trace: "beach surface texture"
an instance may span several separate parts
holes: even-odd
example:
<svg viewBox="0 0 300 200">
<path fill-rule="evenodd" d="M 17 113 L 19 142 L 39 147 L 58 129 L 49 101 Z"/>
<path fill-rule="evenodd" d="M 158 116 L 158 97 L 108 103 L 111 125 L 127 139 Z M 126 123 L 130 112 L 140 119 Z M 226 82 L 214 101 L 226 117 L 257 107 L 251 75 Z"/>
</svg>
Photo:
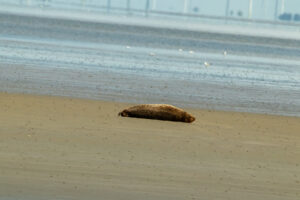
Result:
<svg viewBox="0 0 300 200">
<path fill-rule="evenodd" d="M 254 114 L 191 109 L 185 109 L 198 119 L 192 124 L 154 120 L 118 117 L 118 112 L 130 104 L 70 98 L 0 93 L 0 199 L 40 200 L 47 199 L 118 199 L 122 200 L 147 199 L 179 199 L 249 199 L 263 200 L 300 199 L 300 118 L 290 117 Z"/>
</svg>

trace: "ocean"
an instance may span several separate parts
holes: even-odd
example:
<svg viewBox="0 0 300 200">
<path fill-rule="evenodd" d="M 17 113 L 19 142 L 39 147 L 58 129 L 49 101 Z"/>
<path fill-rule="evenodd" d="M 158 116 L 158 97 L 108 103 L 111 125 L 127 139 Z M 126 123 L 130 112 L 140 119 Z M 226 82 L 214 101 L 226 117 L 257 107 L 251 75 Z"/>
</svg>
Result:
<svg viewBox="0 0 300 200">
<path fill-rule="evenodd" d="M 156 18 L 148 19 L 139 19 L 139 24 L 129 23 L 123 23 L 139 17 L 134 16 L 110 15 L 103 13 L 93 15 L 103 20 L 89 20 L 83 17 L 86 13 L 79 11 L 74 11 L 77 18 L 54 17 L 62 11 L 58 10 L 48 18 L 44 11 L 43 17 L 22 14 L 22 7 L 8 12 L 0 11 L 0 91 L 49 95 L 65 96 L 123 102 L 138 103 L 168 103 L 183 107 L 275 114 L 293 116 L 300 116 L 300 40 L 292 35 L 297 35 L 297 30 L 284 32 L 282 28 L 260 32 L 260 34 L 240 34 L 234 31 L 228 32 L 226 24 L 211 30 L 187 28 L 172 26 L 174 19 L 169 19 L 168 26 Z M 275 38 L 270 32 L 279 33 Z M 150 25 L 154 21 L 158 26 Z M 236 30 L 243 31 L 241 27 Z M 254 33 L 255 29 L 250 27 Z"/>
</svg>

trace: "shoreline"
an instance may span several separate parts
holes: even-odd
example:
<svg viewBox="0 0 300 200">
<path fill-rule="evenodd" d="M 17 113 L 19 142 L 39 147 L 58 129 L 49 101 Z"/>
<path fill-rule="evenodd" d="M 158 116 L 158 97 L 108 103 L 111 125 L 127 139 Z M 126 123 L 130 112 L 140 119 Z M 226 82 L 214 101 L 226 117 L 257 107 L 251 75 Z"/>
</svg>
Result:
<svg viewBox="0 0 300 200">
<path fill-rule="evenodd" d="M 281 28 L 275 32 L 268 26 L 263 26 L 260 24 L 256 24 L 245 26 L 245 22 L 238 24 L 223 24 L 218 22 L 208 23 L 210 22 L 205 22 L 207 19 L 197 21 L 193 20 L 188 21 L 180 18 L 178 19 L 170 19 L 170 16 L 162 17 L 157 17 L 153 16 L 148 18 L 146 17 L 121 15 L 117 14 L 109 14 L 85 11 L 71 10 L 64 10 L 47 8 L 25 7 L 10 5 L 6 5 L 1 9 L 0 7 L 0 14 L 17 15 L 27 17 L 31 17 L 66 20 L 94 23 L 115 24 L 127 26 L 132 26 L 144 28 L 170 29 L 179 30 L 190 32 L 194 32 L 216 34 L 223 34 L 233 36 L 260 38 L 268 38 L 276 40 L 280 39 L 286 41 L 300 42 L 299 29 L 295 27 L 291 29 L 286 28 L 289 24 L 284 25 L 280 24 Z"/>
<path fill-rule="evenodd" d="M 189 109 L 185 109 L 196 117 L 196 121 L 191 124 L 154 120 L 117 117 L 118 112 L 130 104 L 61 97 L 0 93 L 0 197 L 6 199 L 92 199 L 149 199 L 196 199 L 200 198 L 211 199 L 256 199 L 273 200 L 286 199 L 295 200 L 300 198 L 300 144 L 300 118 L 268 115 Z"/>
<path fill-rule="evenodd" d="M 169 103 L 179 107 L 183 105 L 218 110 L 229 110 L 246 112 L 278 114 L 293 116 L 300 116 L 300 103 L 299 98 L 300 76 L 299 47 L 299 42 L 273 39 L 268 40 L 250 37 L 237 37 L 233 35 L 211 34 L 207 32 L 197 33 L 190 31 L 180 31 L 172 29 L 139 27 L 116 24 L 84 22 L 72 20 L 60 20 L 56 19 L 0 14 L 3 29 L 1 29 L 2 57 L 0 65 L 0 83 L 2 91 L 53 95 L 60 96 L 84 97 L 102 100 L 141 103 Z M 205 67 L 205 63 L 211 63 L 209 67 Z"/>
<path fill-rule="evenodd" d="M 144 103 L 128 102 L 113 100 L 105 100 L 94 98 L 88 98 L 85 96 L 80 97 L 72 96 L 65 96 L 57 95 L 34 93 L 13 92 L 5 91 L 0 91 L 0 96 L 4 95 L 13 96 L 20 96 L 38 98 L 51 98 L 65 100 L 69 100 L 73 101 L 74 100 L 83 101 L 88 101 L 101 103 L 106 104 L 113 104 L 120 105 L 124 106 L 120 108 L 125 108 L 131 106 L 142 104 L 152 104 L 150 103 Z M 186 105 L 188 106 L 180 105 L 175 105 L 165 102 L 162 104 L 169 104 L 180 108 L 188 111 L 205 112 L 213 112 L 218 113 L 229 114 L 234 113 L 242 115 L 246 114 L 247 115 L 252 115 L 266 117 L 276 117 L 293 118 L 300 119 L 300 116 L 289 115 L 285 114 L 264 113 L 256 112 L 243 111 L 235 110 L 230 109 L 226 110 L 210 108 L 204 107 L 206 108 L 202 108 L 198 106 L 193 106 L 190 104 Z"/>
</svg>

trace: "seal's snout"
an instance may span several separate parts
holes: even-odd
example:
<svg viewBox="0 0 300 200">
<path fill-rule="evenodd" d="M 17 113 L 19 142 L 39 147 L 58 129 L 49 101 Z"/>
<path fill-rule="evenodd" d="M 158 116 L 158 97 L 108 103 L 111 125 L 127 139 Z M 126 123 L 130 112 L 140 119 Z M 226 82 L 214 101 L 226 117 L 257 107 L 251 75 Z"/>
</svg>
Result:
<svg viewBox="0 0 300 200">
<path fill-rule="evenodd" d="M 128 114 L 126 110 L 122 110 L 124 111 L 119 112 L 118 116 L 127 117 L 128 117 Z"/>
</svg>

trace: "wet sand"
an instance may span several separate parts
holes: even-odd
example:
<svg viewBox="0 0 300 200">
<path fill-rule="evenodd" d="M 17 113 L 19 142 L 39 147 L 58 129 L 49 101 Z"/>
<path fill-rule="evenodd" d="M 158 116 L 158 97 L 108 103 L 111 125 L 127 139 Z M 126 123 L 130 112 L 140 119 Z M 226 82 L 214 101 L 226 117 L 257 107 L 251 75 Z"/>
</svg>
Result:
<svg viewBox="0 0 300 200">
<path fill-rule="evenodd" d="M 190 124 L 118 117 L 117 113 L 129 104 L 69 98 L 0 93 L 0 199 L 131 199 L 265 199 L 300 199 L 300 118 L 240 113 L 186 109 L 197 117 L 197 122 Z"/>
</svg>

